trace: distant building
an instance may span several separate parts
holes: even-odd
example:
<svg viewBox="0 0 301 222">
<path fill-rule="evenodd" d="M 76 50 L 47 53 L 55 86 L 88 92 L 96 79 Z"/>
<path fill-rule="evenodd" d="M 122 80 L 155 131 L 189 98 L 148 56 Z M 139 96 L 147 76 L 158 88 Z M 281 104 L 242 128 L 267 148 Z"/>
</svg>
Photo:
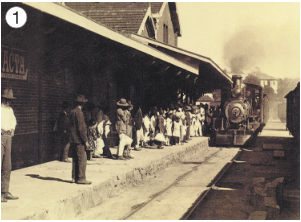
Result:
<svg viewBox="0 0 301 222">
<path fill-rule="evenodd" d="M 275 78 L 259 71 L 254 73 L 253 74 L 260 79 L 261 86 L 264 87 L 266 85 L 267 85 L 274 89 L 274 91 L 277 95 L 278 85 L 278 79 Z"/>
</svg>

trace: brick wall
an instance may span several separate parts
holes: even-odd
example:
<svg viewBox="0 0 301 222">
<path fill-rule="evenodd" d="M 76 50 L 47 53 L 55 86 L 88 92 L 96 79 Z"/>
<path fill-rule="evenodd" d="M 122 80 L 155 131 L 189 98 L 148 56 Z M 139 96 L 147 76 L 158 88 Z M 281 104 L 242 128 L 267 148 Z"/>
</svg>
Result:
<svg viewBox="0 0 301 222">
<path fill-rule="evenodd" d="M 14 111 L 17 120 L 17 124 L 15 134 L 12 141 L 12 168 L 15 169 L 36 164 L 38 161 L 38 107 L 39 103 L 38 88 L 38 73 L 39 71 L 36 62 L 38 54 L 27 52 L 25 54 L 26 67 L 28 67 L 28 73 L 27 80 L 20 80 L 4 78 L 1 78 L 1 82 L 2 92 L 8 87 L 13 89 L 13 94 L 17 99 L 12 101 L 11 105 Z"/>
</svg>

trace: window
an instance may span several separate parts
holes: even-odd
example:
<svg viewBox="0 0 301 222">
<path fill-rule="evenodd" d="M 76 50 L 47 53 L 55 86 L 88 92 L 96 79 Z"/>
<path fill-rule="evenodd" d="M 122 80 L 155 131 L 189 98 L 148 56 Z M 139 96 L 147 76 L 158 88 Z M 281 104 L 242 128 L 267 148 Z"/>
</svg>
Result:
<svg viewBox="0 0 301 222">
<path fill-rule="evenodd" d="M 155 39 L 155 34 L 151 19 L 150 18 L 149 16 L 146 23 L 147 34 L 148 32 L 148 37 Z"/>
<path fill-rule="evenodd" d="M 163 42 L 168 44 L 168 26 L 164 24 L 163 27 Z"/>
<path fill-rule="evenodd" d="M 273 81 L 273 85 L 275 85 L 275 81 Z"/>
</svg>

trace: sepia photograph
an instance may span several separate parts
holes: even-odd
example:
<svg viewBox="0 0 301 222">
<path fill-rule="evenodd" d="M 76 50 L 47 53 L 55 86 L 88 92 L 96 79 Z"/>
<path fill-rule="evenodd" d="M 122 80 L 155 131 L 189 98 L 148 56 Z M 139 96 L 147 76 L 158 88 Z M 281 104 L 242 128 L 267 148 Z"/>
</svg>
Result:
<svg viewBox="0 0 301 222">
<path fill-rule="evenodd" d="M 300 220 L 300 2 L 147 2 L 143 1 L 133 2 L 82 2 L 6 2 L 1 2 L 1 220 Z"/>
</svg>

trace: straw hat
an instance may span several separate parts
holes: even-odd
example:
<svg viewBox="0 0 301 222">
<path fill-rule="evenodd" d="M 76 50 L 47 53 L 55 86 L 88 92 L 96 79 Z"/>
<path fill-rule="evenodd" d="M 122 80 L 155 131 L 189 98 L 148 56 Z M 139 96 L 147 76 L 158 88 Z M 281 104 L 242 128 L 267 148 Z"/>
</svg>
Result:
<svg viewBox="0 0 301 222">
<path fill-rule="evenodd" d="M 186 106 L 185 109 L 186 111 L 190 111 L 191 109 L 191 107 L 190 106 Z"/>
<path fill-rule="evenodd" d="M 17 98 L 13 97 L 13 90 L 8 88 L 9 89 L 5 89 L 2 96 L 4 98 L 11 99 L 15 99 Z"/>
<path fill-rule="evenodd" d="M 86 96 L 80 94 L 78 95 L 77 96 L 77 97 L 75 101 L 84 103 L 88 101 L 85 97 Z"/>
<path fill-rule="evenodd" d="M 130 105 L 126 102 L 126 99 L 122 98 L 117 102 L 118 107 L 119 106 L 123 106 L 126 107 Z"/>
</svg>

